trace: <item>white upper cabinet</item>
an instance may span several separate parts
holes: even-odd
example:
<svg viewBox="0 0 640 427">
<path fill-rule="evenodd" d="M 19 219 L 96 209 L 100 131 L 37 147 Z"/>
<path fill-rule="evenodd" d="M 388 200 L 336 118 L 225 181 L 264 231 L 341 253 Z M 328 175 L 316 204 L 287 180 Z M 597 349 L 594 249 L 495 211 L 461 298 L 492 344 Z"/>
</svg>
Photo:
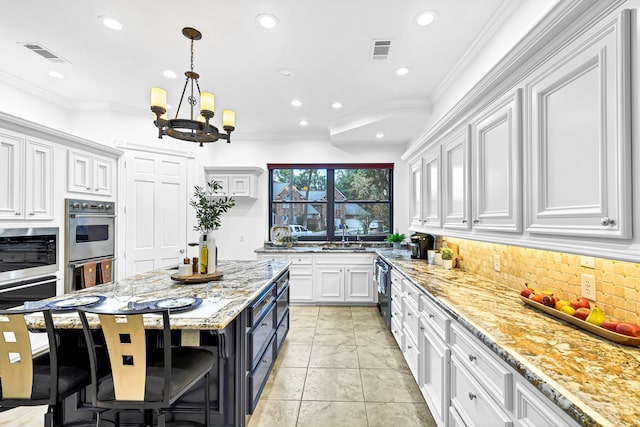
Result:
<svg viewBox="0 0 640 427">
<path fill-rule="evenodd" d="M 465 125 L 456 130 L 442 141 L 442 170 L 443 184 L 442 188 L 443 222 L 444 228 L 459 229 L 469 229 L 469 209 L 470 205 L 469 192 L 469 126 Z"/>
<path fill-rule="evenodd" d="M 226 196 L 236 198 L 258 198 L 258 184 L 257 177 L 263 173 L 263 169 L 258 167 L 214 167 L 208 166 L 204 168 L 206 182 L 215 181 L 219 183 L 221 187 L 217 192 L 216 196 L 222 197 Z"/>
<path fill-rule="evenodd" d="M 53 185 L 52 166 L 53 146 L 38 141 L 24 138 L 7 132 L 0 135 L 0 217 L 7 219 L 52 219 L 52 197 Z"/>
<path fill-rule="evenodd" d="M 113 192 L 113 178 L 115 166 L 115 162 L 111 159 L 99 157 L 90 153 L 68 150 L 68 172 L 67 191 L 72 192 L 111 196 Z"/>
<path fill-rule="evenodd" d="M 530 125 L 528 130 L 530 185 L 530 209 L 527 227 L 528 232 L 591 237 L 631 238 L 631 182 L 630 117 L 630 12 L 625 11 L 619 15 L 594 26 L 561 50 L 536 71 L 525 87 L 530 107 Z"/>
<path fill-rule="evenodd" d="M 517 89 L 507 96 L 493 103 L 472 121 L 472 208 L 471 223 L 473 229 L 497 231 L 522 232 L 522 177 L 521 166 L 522 158 L 521 89 Z"/>
</svg>

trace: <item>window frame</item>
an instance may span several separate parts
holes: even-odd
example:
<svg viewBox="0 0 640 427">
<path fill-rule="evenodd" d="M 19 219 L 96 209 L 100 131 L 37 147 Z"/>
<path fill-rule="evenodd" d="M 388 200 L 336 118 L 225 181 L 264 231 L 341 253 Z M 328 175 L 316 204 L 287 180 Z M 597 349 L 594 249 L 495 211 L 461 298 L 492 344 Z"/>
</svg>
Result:
<svg viewBox="0 0 640 427">
<path fill-rule="evenodd" d="M 389 215 L 389 235 L 394 228 L 394 163 L 268 163 L 267 167 L 268 171 L 268 225 L 270 230 L 274 223 L 274 204 L 298 203 L 303 204 L 318 203 L 314 200 L 298 200 L 294 201 L 288 200 L 279 202 L 274 200 L 273 171 L 277 169 L 324 169 L 326 173 L 326 198 L 327 224 L 334 223 L 335 205 L 348 203 L 369 204 L 388 204 Z M 354 200 L 336 201 L 335 194 L 336 189 L 334 180 L 337 169 L 388 169 L 388 187 L 389 195 L 388 200 Z M 343 240 L 342 234 L 333 227 L 327 227 L 325 236 L 298 236 L 299 241 L 334 242 Z M 388 234 L 378 234 L 374 236 L 364 234 L 359 236 L 349 235 L 344 237 L 344 241 L 354 241 L 358 238 L 364 241 L 384 241 Z M 331 193 L 332 197 L 327 196 Z"/>
</svg>

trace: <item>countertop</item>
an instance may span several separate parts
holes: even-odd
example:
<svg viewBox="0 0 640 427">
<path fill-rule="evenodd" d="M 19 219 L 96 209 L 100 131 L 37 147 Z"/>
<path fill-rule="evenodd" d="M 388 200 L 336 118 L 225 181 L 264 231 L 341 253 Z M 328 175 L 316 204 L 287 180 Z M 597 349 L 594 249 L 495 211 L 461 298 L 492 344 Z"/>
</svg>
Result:
<svg viewBox="0 0 640 427">
<path fill-rule="evenodd" d="M 415 284 L 423 288 L 436 304 L 449 314 L 561 408 L 583 426 L 640 426 L 640 348 L 616 344 L 570 325 L 523 304 L 517 292 L 503 285 L 457 269 L 446 270 L 439 266 L 431 266 L 424 260 L 411 259 L 408 250 L 379 250 L 378 253 Z"/>
<path fill-rule="evenodd" d="M 108 299 L 102 304 L 112 308 L 117 301 L 114 296 L 114 287 L 127 281 L 134 285 L 135 292 L 134 301 L 158 300 L 171 297 L 192 296 L 203 298 L 203 303 L 194 310 L 183 312 L 171 317 L 171 329 L 222 330 L 233 321 L 268 285 L 288 268 L 289 263 L 284 261 L 223 261 L 218 263 L 218 271 L 223 273 L 221 280 L 212 283 L 221 283 L 224 289 L 223 301 L 224 306 L 214 312 L 210 302 L 206 300 L 207 284 L 182 284 L 171 279 L 171 275 L 178 271 L 174 269 L 160 269 L 141 274 L 111 283 L 99 285 L 71 293 L 47 299 L 46 301 L 52 302 L 66 298 L 72 295 L 103 295 Z M 79 317 L 75 312 L 54 312 L 54 323 L 57 328 L 66 329 L 81 329 Z M 29 327 L 44 328 L 43 316 L 32 316 Z M 149 319 L 145 318 L 145 326 L 152 328 L 161 326 L 161 320 L 157 316 Z"/>
<path fill-rule="evenodd" d="M 284 246 L 266 245 L 255 250 L 254 252 L 263 254 L 266 253 L 326 253 L 375 253 L 379 250 L 390 249 L 389 244 L 377 242 L 348 242 L 343 245 L 341 243 L 321 244 L 296 244 L 290 248 Z"/>
</svg>

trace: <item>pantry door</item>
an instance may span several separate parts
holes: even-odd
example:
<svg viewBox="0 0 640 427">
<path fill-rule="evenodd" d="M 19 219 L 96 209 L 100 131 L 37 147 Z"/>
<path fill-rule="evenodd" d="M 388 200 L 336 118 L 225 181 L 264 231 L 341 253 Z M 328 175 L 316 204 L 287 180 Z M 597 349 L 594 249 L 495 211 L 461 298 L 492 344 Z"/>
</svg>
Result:
<svg viewBox="0 0 640 427">
<path fill-rule="evenodd" d="M 187 235 L 186 229 L 187 193 L 187 158 L 183 157 L 136 150 L 127 150 L 124 156 L 125 191 L 125 231 L 124 235 L 125 245 L 125 277 L 176 264 L 184 257 Z"/>
</svg>

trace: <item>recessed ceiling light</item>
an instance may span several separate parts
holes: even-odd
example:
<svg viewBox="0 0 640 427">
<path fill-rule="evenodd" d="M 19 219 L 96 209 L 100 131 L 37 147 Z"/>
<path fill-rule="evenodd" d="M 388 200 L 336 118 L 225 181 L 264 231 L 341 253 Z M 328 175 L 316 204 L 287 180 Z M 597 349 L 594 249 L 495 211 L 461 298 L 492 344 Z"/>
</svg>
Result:
<svg viewBox="0 0 640 427">
<path fill-rule="evenodd" d="M 64 79 L 65 77 L 63 74 L 57 71 L 51 71 L 47 74 L 52 77 L 58 79 Z"/>
<path fill-rule="evenodd" d="M 123 27 L 122 23 L 115 19 L 107 16 L 99 16 L 98 19 L 100 22 L 108 28 L 114 30 L 119 31 L 123 29 Z"/>
<path fill-rule="evenodd" d="M 173 71 L 169 70 L 165 70 L 163 73 L 163 75 L 167 78 L 171 79 L 175 79 L 177 76 L 177 74 Z"/>
<path fill-rule="evenodd" d="M 339 109 L 343 107 L 342 103 L 336 101 L 332 104 L 332 108 L 337 109 Z"/>
<path fill-rule="evenodd" d="M 284 77 L 289 77 L 293 76 L 293 71 L 289 69 L 279 69 L 278 71 L 281 76 Z"/>
<path fill-rule="evenodd" d="M 405 67 L 401 67 L 396 70 L 396 74 L 399 76 L 403 76 L 408 74 L 409 70 L 409 69 Z"/>
<path fill-rule="evenodd" d="M 306 120 L 301 120 L 298 122 L 300 126 L 306 126 L 310 123 Z"/>
<path fill-rule="evenodd" d="M 384 138 L 384 134 L 380 132 L 375 135 L 377 139 L 378 138 Z"/>
<path fill-rule="evenodd" d="M 434 11 L 426 11 L 418 14 L 415 18 L 415 23 L 421 26 L 426 26 L 430 24 L 436 19 L 437 15 L 438 14 Z"/>
<path fill-rule="evenodd" d="M 278 23 L 278 19 L 274 16 L 269 14 L 261 14 L 257 16 L 256 15 L 256 20 L 259 24 L 261 26 L 266 29 L 272 29 L 276 27 Z"/>
<path fill-rule="evenodd" d="M 303 104 L 302 103 L 300 100 L 296 99 L 295 99 L 291 101 L 291 105 L 295 107 L 299 107 Z"/>
</svg>

